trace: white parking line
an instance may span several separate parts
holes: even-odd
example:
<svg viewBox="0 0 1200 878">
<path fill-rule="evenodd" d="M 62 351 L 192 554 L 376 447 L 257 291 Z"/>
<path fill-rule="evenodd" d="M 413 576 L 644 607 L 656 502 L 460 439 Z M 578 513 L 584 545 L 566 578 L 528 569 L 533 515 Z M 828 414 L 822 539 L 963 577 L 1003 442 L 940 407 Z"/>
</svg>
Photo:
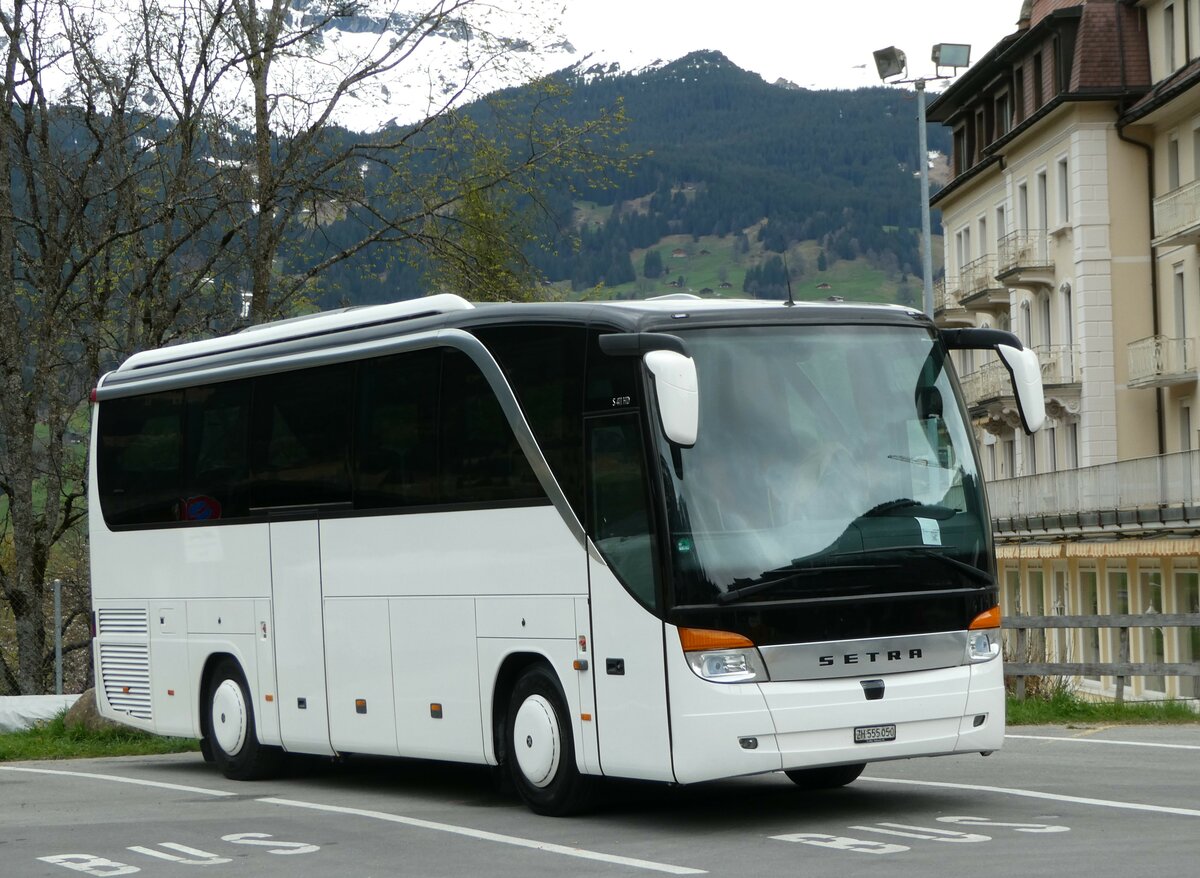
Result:
<svg viewBox="0 0 1200 878">
<path fill-rule="evenodd" d="M 363 817 L 415 827 L 454 834 L 482 840 L 539 850 L 568 856 L 678 875 L 706 874 L 705 870 L 601 853 L 593 851 L 449 824 L 434 822 L 377 811 L 276 798 L 260 798 L 259 802 Z"/>
<path fill-rule="evenodd" d="M 449 824 L 428 821 L 384 812 L 276 798 L 260 798 L 255 801 L 269 804 L 363 817 L 425 829 L 456 834 L 481 840 L 528 848 L 556 854 L 677 875 L 691 875 L 706 874 L 705 870 L 609 854 Z M 173 790 L 217 797 L 233 797 L 241 794 L 229 791 L 105 774 L 86 772 L 11 766 L 0 766 L 0 771 L 5 771 L 82 778 Z"/>
<path fill-rule="evenodd" d="M 1191 817 L 1200 817 L 1200 810 L 1161 805 L 1157 805 L 1073 796 L 1030 790 L 980 785 L 862 776 L 858 782 L 863 781 L 890 784 L 954 789 L 998 793 L 1008 795 L 1110 808 L 1170 814 Z"/>
<path fill-rule="evenodd" d="M 1006 734 L 1006 739 L 1034 740 L 1047 741 L 1104 744 L 1120 746 L 1146 747 L 1155 748 L 1192 750 L 1200 750 L 1200 745 L 1173 744 L 1145 742 L 1104 740 L 1086 737 L 1068 737 Z"/>
<path fill-rule="evenodd" d="M 240 794 L 234 792 L 155 781 L 103 774 L 61 770 L 6 766 L 0 766 L 0 771 L 20 772 L 84 778 L 109 781 L 119 783 L 174 790 L 218 797 L 233 797 Z"/>
</svg>

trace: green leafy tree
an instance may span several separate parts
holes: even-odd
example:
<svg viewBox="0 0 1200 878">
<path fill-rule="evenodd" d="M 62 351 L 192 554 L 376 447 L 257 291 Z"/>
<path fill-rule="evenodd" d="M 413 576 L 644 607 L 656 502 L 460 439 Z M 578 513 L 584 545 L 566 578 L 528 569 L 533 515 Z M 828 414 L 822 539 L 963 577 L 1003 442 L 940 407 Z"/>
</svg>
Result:
<svg viewBox="0 0 1200 878">
<path fill-rule="evenodd" d="M 643 276 L 647 278 L 658 278 L 662 276 L 663 272 L 663 264 L 660 251 L 656 249 L 646 250 L 643 262 Z"/>
</svg>

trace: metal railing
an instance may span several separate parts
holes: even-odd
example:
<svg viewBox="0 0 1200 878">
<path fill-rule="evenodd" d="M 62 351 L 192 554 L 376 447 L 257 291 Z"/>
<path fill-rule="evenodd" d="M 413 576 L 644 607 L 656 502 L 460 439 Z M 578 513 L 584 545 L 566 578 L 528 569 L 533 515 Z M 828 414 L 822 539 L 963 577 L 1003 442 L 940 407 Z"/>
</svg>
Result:
<svg viewBox="0 0 1200 878">
<path fill-rule="evenodd" d="M 987 487 L 991 515 L 994 519 L 1079 513 L 1107 510 L 1133 510 L 1174 506 L 1195 506 L 1200 499 L 1200 449 L 1063 471 L 992 481 Z"/>
<path fill-rule="evenodd" d="M 1167 238 L 1200 225 L 1200 179 L 1179 187 L 1154 199 L 1153 207 L 1155 235 L 1158 239 Z"/>
<path fill-rule="evenodd" d="M 1005 661 L 1005 675 L 1016 678 L 1015 695 L 1019 700 L 1025 696 L 1025 677 L 1033 676 L 1111 676 L 1116 678 L 1116 701 L 1121 702 L 1124 698 L 1125 676 L 1200 676 L 1200 661 L 1182 662 L 1134 662 L 1130 661 L 1129 632 L 1130 628 L 1200 627 L 1200 613 L 1171 614 L 1161 613 L 1061 616 L 1015 616 L 1002 620 L 1002 630 L 1016 630 L 1016 654 L 1024 659 L 1028 649 L 1028 630 L 1060 629 L 1076 630 L 1100 628 L 1119 628 L 1118 656 L 1116 662 L 1051 662 Z"/>
<path fill-rule="evenodd" d="M 1186 380 L 1189 376 L 1194 379 L 1197 373 L 1196 343 L 1194 338 L 1173 338 L 1157 335 L 1131 342 L 1127 348 L 1129 373 L 1128 382 L 1131 386 L 1148 385 L 1173 379 Z"/>
<path fill-rule="evenodd" d="M 1043 229 L 1036 230 L 1015 231 L 1005 235 L 998 241 L 998 260 L 997 273 L 1003 273 L 1024 268 L 1047 268 L 1053 266 L 1053 261 L 1050 257 L 1047 241 L 1047 232 Z"/>
<path fill-rule="evenodd" d="M 1077 384 L 1080 380 L 1080 352 L 1077 345 L 1044 345 L 1035 347 L 1041 369 L 1043 384 L 1051 385 Z"/>
<path fill-rule="evenodd" d="M 935 311 L 957 310 L 960 306 L 959 302 L 961 291 L 959 280 L 955 277 L 944 277 L 934 282 L 933 287 Z"/>
<path fill-rule="evenodd" d="M 959 378 L 968 407 L 977 405 L 983 401 L 1014 396 L 1009 373 L 1000 360 L 994 360 Z M 1080 354 L 1078 346 L 1070 345 L 1034 347 L 1038 357 L 1044 385 L 1064 385 L 1080 383 Z"/>
<path fill-rule="evenodd" d="M 967 297 L 987 290 L 1002 288 L 1002 284 L 995 280 L 996 266 L 996 259 L 991 255 L 985 255 L 969 262 L 962 266 L 961 271 L 963 296 Z"/>
</svg>

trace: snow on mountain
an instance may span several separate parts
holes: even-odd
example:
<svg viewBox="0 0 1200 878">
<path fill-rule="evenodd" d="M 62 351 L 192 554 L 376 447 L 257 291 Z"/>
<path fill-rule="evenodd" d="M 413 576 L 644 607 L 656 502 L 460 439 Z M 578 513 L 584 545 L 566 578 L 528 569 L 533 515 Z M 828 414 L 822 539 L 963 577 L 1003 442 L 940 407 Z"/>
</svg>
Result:
<svg viewBox="0 0 1200 878">
<path fill-rule="evenodd" d="M 578 54 L 562 34 L 557 0 L 289 0 L 280 51 L 272 64 L 270 83 L 277 121 L 295 130 L 320 117 L 341 82 L 355 80 L 339 101 L 329 121 L 354 130 L 371 131 L 389 124 L 415 121 L 445 108 L 571 65 Z M 197 68 L 207 78 L 241 53 L 230 28 L 216 28 L 215 57 L 207 64 L 198 64 L 201 35 L 221 15 L 230 15 L 235 0 L 90 0 L 86 7 L 72 9 L 66 0 L 57 0 L 58 13 L 42 33 L 54 32 L 60 56 L 43 71 L 43 84 L 53 100 L 77 102 L 81 75 L 62 35 L 83 28 L 94 35 L 99 57 L 110 73 L 128 71 L 130 57 L 154 56 L 167 76 L 155 83 L 145 72 L 145 89 L 139 89 L 144 110 L 164 113 L 181 91 L 180 81 Z M 250 122 L 253 91 L 241 65 L 224 70 L 209 100 L 211 111 Z M 375 62 L 379 71 L 361 79 L 355 75 Z M 184 77 L 171 68 L 182 57 Z M 444 13 L 440 26 L 430 29 L 430 21 Z M 149 28 L 143 28 L 144 8 L 150 11 Z M 260 16 L 271 1 L 259 0 Z M 418 41 L 412 35 L 430 31 Z"/>
</svg>

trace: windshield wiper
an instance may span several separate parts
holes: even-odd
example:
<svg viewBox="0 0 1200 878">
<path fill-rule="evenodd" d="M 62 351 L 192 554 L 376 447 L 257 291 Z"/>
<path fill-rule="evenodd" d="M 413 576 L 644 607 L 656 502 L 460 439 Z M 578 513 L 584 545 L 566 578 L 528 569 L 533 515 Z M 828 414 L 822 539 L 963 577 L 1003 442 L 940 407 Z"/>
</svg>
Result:
<svg viewBox="0 0 1200 878">
<path fill-rule="evenodd" d="M 763 574 L 772 578 L 757 582 L 719 594 L 715 601 L 720 604 L 730 603 L 803 577 L 819 573 L 851 571 L 874 571 L 886 567 L 895 567 L 899 564 L 882 565 L 876 564 L 842 564 L 824 565 L 800 565 L 778 568 Z"/>
<path fill-rule="evenodd" d="M 830 557 L 856 557 L 876 555 L 887 555 L 896 553 L 914 555 L 934 560 L 965 574 L 977 582 L 987 585 L 995 585 L 996 581 L 991 574 L 974 566 L 942 553 L 936 546 L 918 544 L 916 545 L 890 546 L 839 553 Z"/>
<path fill-rule="evenodd" d="M 874 571 L 900 566 L 897 562 L 880 564 L 832 564 L 810 565 L 796 564 L 775 569 L 763 575 L 773 577 L 719 594 L 714 600 L 719 604 L 732 603 L 811 574 L 850 571 Z M 914 554 L 931 559 L 966 575 L 976 582 L 986 585 L 995 585 L 995 580 L 990 574 L 971 565 L 941 553 L 933 547 L 922 545 L 907 545 L 860 550 L 833 554 L 823 557 L 832 559 L 894 554 Z"/>
</svg>

